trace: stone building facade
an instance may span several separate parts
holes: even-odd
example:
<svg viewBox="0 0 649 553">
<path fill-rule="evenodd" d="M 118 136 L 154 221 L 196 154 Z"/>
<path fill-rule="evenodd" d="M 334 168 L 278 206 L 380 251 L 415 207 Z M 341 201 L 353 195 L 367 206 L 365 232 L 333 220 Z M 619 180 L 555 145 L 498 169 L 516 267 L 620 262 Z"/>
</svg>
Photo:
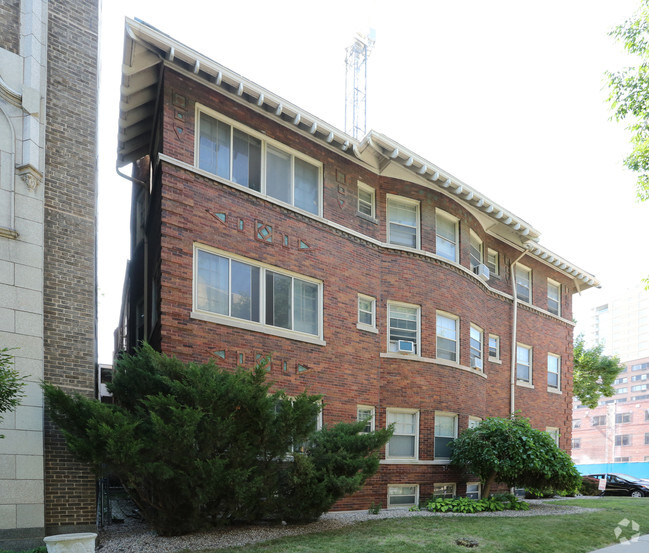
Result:
<svg viewBox="0 0 649 553">
<path fill-rule="evenodd" d="M 0 441 L 0 549 L 41 545 L 43 535 L 95 528 L 95 485 L 93 475 L 70 458 L 57 431 L 48 424 L 39 383 L 42 379 L 86 395 L 94 397 L 96 352 L 95 241 L 98 4 L 95 0 L 15 0 L 0 2 L 0 346 L 12 348 L 16 367 L 27 379 L 26 396 L 16 411 L 5 415 L 0 431 L 6 437 Z"/>
<path fill-rule="evenodd" d="M 307 390 L 323 395 L 324 407 L 319 425 L 366 418 L 371 429 L 395 423 L 395 434 L 381 455 L 380 470 L 359 493 L 336 504 L 337 509 L 367 509 L 372 502 L 391 508 L 406 507 L 432 495 L 480 495 L 480 487 L 449 467 L 449 442 L 463 430 L 489 416 L 505 416 L 518 409 L 537 427 L 553 434 L 562 448 L 569 449 L 571 436 L 572 378 L 572 293 L 598 284 L 595 278 L 539 245 L 539 231 L 474 189 L 389 138 L 373 131 L 358 141 L 281 98 L 142 23 L 128 20 L 124 57 L 118 166 L 135 161 L 131 258 L 125 288 L 122 322 L 117 332 L 118 349 L 129 350 L 144 338 L 162 351 L 187 361 L 214 358 L 223 367 L 249 366 L 270 356 L 269 378 L 290 395 Z"/>
</svg>

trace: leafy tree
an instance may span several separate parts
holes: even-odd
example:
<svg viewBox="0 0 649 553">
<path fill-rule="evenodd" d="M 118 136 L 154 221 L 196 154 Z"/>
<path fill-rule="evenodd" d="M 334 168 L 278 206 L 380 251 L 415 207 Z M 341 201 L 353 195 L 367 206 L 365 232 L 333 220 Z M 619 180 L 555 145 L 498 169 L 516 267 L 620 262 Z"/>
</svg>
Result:
<svg viewBox="0 0 649 553">
<path fill-rule="evenodd" d="M 375 439 L 359 436 L 354 424 L 355 439 L 342 427 L 314 434 L 320 397 L 305 394 L 289 400 L 283 391 L 271 393 L 264 366 L 260 364 L 252 370 L 225 371 L 212 364 L 184 363 L 156 352 L 146 343 L 133 356 L 126 356 L 116 364 L 111 390 L 115 405 L 103 404 L 77 395 L 72 397 L 55 387 L 45 384 L 44 390 L 52 419 L 62 430 L 70 450 L 80 459 L 119 478 L 144 515 L 161 535 L 176 535 L 232 520 L 250 521 L 290 514 L 291 501 L 300 494 L 311 500 L 302 514 L 292 519 L 317 517 L 343 495 L 354 491 L 376 470 L 375 453 L 390 437 L 384 432 Z M 329 465 L 322 461 L 323 457 L 332 460 Z"/>
<path fill-rule="evenodd" d="M 494 482 L 503 482 L 510 486 L 540 488 L 552 487 L 557 490 L 574 491 L 579 485 L 582 479 L 567 453 L 560 449 L 547 433 L 532 428 L 528 419 L 515 415 L 509 418 L 488 418 L 476 427 L 464 431 L 452 444 L 451 465 L 460 468 L 475 475 L 481 480 L 483 487 L 483 497 L 488 498 Z"/>
<path fill-rule="evenodd" d="M 25 376 L 21 377 L 18 372 L 13 366 L 13 358 L 9 353 L 9 348 L 4 348 L 0 350 L 0 423 L 3 419 L 2 414 L 16 408 L 24 396 Z M 1 434 L 0 438 L 5 438 Z"/>
<path fill-rule="evenodd" d="M 574 347 L 574 367 L 573 371 L 574 383 L 573 393 L 583 404 L 590 408 L 596 407 L 601 396 L 609 397 L 615 394 L 615 390 L 612 385 L 620 372 L 624 367 L 616 356 L 610 357 L 602 354 L 603 345 L 597 345 L 591 348 L 586 347 L 583 336 L 579 335 L 576 340 Z"/>
<path fill-rule="evenodd" d="M 638 173 L 637 186 L 637 196 L 640 201 L 649 200 L 649 0 L 641 0 L 638 12 L 624 23 L 614 28 L 609 35 L 622 42 L 627 52 L 638 57 L 639 66 L 625 68 L 619 71 L 606 73 L 610 94 L 608 99 L 613 111 L 613 118 L 618 121 L 626 120 L 630 122 L 629 127 L 632 133 L 632 153 L 623 161 L 628 168 Z"/>
</svg>

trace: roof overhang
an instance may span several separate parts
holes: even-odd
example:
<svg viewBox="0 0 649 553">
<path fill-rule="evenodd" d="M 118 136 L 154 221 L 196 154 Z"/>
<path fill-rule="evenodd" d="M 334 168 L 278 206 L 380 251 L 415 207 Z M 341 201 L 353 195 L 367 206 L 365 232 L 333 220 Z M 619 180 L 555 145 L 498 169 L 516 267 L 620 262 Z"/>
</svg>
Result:
<svg viewBox="0 0 649 553">
<path fill-rule="evenodd" d="M 538 244 L 541 233 L 529 224 L 468 185 L 425 159 L 378 132 L 371 131 L 359 141 L 253 82 L 195 51 L 145 23 L 126 18 L 119 121 L 117 167 L 122 167 L 151 153 L 156 110 L 163 69 L 168 66 L 210 86 L 221 93 L 264 113 L 267 117 L 293 129 L 308 138 L 356 159 L 380 174 L 389 166 L 395 164 L 412 174 L 413 182 L 437 189 L 453 197 L 481 218 L 492 223 L 492 233 L 550 265 L 573 279 L 578 290 L 600 285 L 595 277 L 576 267 Z"/>
</svg>

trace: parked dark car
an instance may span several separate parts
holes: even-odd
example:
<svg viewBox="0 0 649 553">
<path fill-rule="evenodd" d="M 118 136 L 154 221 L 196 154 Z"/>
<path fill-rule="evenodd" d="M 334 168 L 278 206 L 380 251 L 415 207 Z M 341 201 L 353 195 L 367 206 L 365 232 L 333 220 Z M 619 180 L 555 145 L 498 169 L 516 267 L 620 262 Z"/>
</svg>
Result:
<svg viewBox="0 0 649 553">
<path fill-rule="evenodd" d="M 597 490 L 598 483 L 600 479 L 606 478 L 606 488 L 604 493 L 597 491 L 600 495 L 615 496 L 623 496 L 640 497 L 649 496 L 649 482 L 643 479 L 624 474 L 608 473 L 610 474 L 592 474 L 583 476 L 584 481 L 588 484 L 588 487 Z"/>
</svg>

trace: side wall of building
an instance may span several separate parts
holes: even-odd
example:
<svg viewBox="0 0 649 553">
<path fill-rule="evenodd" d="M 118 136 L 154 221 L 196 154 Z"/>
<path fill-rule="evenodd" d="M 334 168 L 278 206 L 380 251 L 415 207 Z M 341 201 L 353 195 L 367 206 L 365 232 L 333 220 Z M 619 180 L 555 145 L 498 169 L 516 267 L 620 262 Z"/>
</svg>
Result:
<svg viewBox="0 0 649 553">
<path fill-rule="evenodd" d="M 67 390 L 91 397 L 95 396 L 96 328 L 95 267 L 96 263 L 96 148 L 98 68 L 98 2 L 94 0 L 51 0 L 48 21 L 48 50 L 47 141 L 45 205 L 44 306 L 45 317 L 44 376 L 46 380 Z M 74 461 L 66 449 L 61 434 L 46 422 L 45 435 L 45 507 L 45 525 L 48 533 L 63 533 L 96 527 L 95 476 L 89 469 Z"/>
</svg>

